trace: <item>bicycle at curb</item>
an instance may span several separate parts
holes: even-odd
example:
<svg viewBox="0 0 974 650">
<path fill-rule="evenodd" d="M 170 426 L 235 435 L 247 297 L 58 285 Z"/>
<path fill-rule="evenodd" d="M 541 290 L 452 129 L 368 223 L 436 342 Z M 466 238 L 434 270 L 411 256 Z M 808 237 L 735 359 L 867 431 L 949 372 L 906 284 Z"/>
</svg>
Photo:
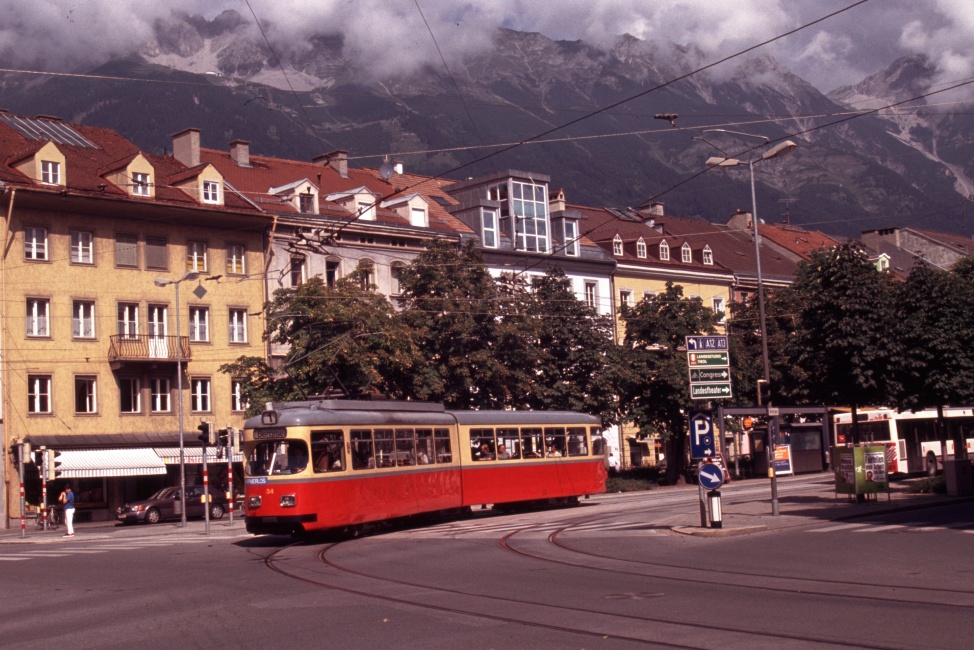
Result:
<svg viewBox="0 0 974 650">
<path fill-rule="evenodd" d="M 49 506 L 47 510 L 47 530 L 56 530 L 60 525 L 62 516 L 59 510 L 53 506 Z M 35 521 L 35 526 L 37 530 L 44 530 L 44 522 L 43 511 L 38 511 Z"/>
</svg>

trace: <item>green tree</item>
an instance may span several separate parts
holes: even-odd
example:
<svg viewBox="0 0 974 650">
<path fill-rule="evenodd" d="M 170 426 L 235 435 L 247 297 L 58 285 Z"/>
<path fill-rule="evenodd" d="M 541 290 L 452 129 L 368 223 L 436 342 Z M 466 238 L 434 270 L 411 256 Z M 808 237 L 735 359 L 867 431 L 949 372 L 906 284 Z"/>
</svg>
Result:
<svg viewBox="0 0 974 650">
<path fill-rule="evenodd" d="M 627 384 L 621 386 L 621 408 L 624 418 L 639 427 L 640 436 L 658 434 L 665 444 L 667 465 L 667 481 L 673 483 L 681 481 L 686 470 L 688 411 L 701 405 L 690 399 L 685 336 L 716 333 L 717 315 L 697 298 L 685 298 L 682 287 L 669 282 L 664 293 L 643 299 L 635 306 L 622 311 L 626 329 L 624 357 L 629 365 Z"/>
<path fill-rule="evenodd" d="M 257 412 L 264 402 L 303 399 L 330 391 L 353 393 L 376 391 L 399 397 L 412 396 L 416 391 L 414 369 L 421 361 L 409 331 L 403 327 L 391 305 L 381 294 L 361 288 L 361 281 L 356 273 L 340 280 L 332 290 L 320 278 L 315 277 L 297 287 L 278 290 L 264 309 L 269 327 L 264 339 L 288 347 L 281 366 L 270 367 L 262 358 L 244 357 L 220 367 L 221 371 L 244 379 L 244 397 Z"/>
<path fill-rule="evenodd" d="M 813 253 L 810 259 L 800 264 L 796 280 L 791 289 L 800 327 L 789 341 L 790 365 L 803 375 L 802 397 L 811 402 L 836 405 L 849 404 L 855 413 L 860 406 L 889 403 L 897 388 L 892 366 L 900 347 L 891 335 L 894 330 L 894 290 L 892 276 L 878 270 L 867 258 L 860 243 L 850 242 L 838 247 Z"/>
</svg>

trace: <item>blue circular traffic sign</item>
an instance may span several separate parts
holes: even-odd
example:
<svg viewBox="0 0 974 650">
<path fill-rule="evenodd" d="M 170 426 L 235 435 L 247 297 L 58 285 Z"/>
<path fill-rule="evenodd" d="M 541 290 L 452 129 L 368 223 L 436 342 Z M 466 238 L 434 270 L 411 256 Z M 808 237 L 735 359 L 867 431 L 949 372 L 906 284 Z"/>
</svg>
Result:
<svg viewBox="0 0 974 650">
<path fill-rule="evenodd" d="M 702 487 L 709 490 L 714 490 L 719 488 L 724 482 L 724 473 L 719 465 L 711 463 L 700 463 L 698 470 L 698 479 Z"/>
</svg>

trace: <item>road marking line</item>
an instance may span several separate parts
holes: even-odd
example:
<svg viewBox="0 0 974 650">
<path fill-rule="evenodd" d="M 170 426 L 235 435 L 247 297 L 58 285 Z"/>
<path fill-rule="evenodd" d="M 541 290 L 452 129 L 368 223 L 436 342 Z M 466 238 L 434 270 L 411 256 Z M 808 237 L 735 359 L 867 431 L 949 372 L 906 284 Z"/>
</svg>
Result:
<svg viewBox="0 0 974 650">
<path fill-rule="evenodd" d="M 856 530 L 851 532 L 862 533 L 873 533 L 886 531 L 899 528 L 904 528 L 904 525 L 884 525 L 886 526 L 869 527 Z"/>
<path fill-rule="evenodd" d="M 31 559 L 30 557 L 16 556 L 0 556 L 0 561 L 21 561 Z"/>
<path fill-rule="evenodd" d="M 862 527 L 868 524 L 849 524 L 847 523 L 813 530 L 808 532 L 816 533 L 833 532 L 833 531 L 854 529 Z"/>
</svg>

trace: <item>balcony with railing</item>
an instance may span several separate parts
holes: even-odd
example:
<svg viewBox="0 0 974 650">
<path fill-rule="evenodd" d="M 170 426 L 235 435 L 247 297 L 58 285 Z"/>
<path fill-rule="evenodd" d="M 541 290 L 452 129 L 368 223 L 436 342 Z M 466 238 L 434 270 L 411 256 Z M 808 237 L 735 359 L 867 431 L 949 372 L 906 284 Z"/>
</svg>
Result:
<svg viewBox="0 0 974 650">
<path fill-rule="evenodd" d="M 109 361 L 115 368 L 123 362 L 177 362 L 180 358 L 183 362 L 191 360 L 191 350 L 188 337 L 137 335 L 111 335 L 110 340 Z"/>
</svg>

